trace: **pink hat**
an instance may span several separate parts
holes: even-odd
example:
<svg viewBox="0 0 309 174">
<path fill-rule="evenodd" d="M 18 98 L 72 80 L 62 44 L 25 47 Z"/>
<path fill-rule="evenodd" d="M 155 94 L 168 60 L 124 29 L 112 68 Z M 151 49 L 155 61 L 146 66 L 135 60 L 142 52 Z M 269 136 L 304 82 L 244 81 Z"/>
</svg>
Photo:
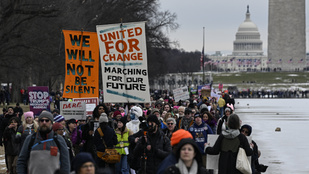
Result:
<svg viewBox="0 0 309 174">
<path fill-rule="evenodd" d="M 32 117 L 33 120 L 34 116 L 34 113 L 31 111 L 26 112 L 24 113 L 25 121 L 28 117 Z"/>
</svg>

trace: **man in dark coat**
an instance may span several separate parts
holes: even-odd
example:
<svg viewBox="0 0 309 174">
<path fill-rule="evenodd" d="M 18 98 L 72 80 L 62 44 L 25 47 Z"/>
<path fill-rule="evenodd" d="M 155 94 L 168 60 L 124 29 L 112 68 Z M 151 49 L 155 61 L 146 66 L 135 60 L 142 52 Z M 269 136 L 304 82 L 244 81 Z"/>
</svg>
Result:
<svg viewBox="0 0 309 174">
<path fill-rule="evenodd" d="M 160 123 L 156 115 L 150 115 L 147 120 L 148 125 L 148 129 L 147 133 L 143 137 L 139 139 L 134 150 L 134 156 L 140 157 L 144 160 L 141 160 L 141 168 L 139 172 L 137 173 L 140 173 L 155 174 L 159 165 L 164 159 L 166 157 L 167 157 L 172 150 L 171 146 L 170 141 L 164 134 L 159 127 Z"/>
</svg>

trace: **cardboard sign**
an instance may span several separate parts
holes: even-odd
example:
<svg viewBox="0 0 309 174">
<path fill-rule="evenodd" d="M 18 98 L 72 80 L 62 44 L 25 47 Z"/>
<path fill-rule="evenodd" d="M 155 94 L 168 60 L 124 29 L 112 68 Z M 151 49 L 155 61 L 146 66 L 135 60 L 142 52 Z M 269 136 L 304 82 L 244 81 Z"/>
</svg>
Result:
<svg viewBox="0 0 309 174">
<path fill-rule="evenodd" d="M 145 29 L 145 22 L 141 22 L 137 23 L 129 23 L 105 25 L 101 25 L 97 26 L 97 31 L 100 49 L 100 57 L 102 70 L 104 102 L 112 102 L 110 103 L 120 102 L 141 103 L 150 102 L 150 97 L 148 77 L 147 60 Z"/>
<path fill-rule="evenodd" d="M 78 120 L 86 120 L 86 106 L 85 102 L 77 101 L 67 102 L 69 101 L 60 101 L 60 115 L 62 115 L 65 119 L 66 120 L 73 119 L 71 118 Z"/>
<path fill-rule="evenodd" d="M 86 114 L 87 116 L 91 116 L 93 112 L 93 111 L 98 104 L 99 106 L 99 99 L 97 98 L 73 98 L 73 101 L 78 101 L 85 102 L 86 106 Z"/>
<path fill-rule="evenodd" d="M 63 30 L 64 37 L 65 41 L 65 57 L 66 61 L 65 66 L 65 82 L 63 96 L 65 98 L 71 98 L 94 97 L 99 97 L 99 85 L 98 81 L 99 77 L 99 52 L 98 41 L 97 36 L 95 32 L 89 32 L 75 31 Z"/>
<path fill-rule="evenodd" d="M 173 90 L 173 93 L 175 101 L 179 102 L 177 101 L 181 100 L 183 101 L 186 100 L 190 98 L 188 89 L 185 85 L 185 87 L 178 88 Z"/>
<path fill-rule="evenodd" d="M 37 86 L 33 87 L 28 87 L 28 91 L 29 101 L 30 111 L 34 112 L 34 115 L 37 116 L 44 110 L 50 111 L 50 105 L 49 94 L 49 90 L 47 86 Z"/>
</svg>

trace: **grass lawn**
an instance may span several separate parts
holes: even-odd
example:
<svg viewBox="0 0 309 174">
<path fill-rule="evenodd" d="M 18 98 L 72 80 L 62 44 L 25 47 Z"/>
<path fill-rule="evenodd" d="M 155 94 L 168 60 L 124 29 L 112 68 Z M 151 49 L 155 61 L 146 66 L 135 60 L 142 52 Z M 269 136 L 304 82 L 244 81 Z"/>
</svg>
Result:
<svg viewBox="0 0 309 174">
<path fill-rule="evenodd" d="M 297 88 L 302 89 L 309 89 L 309 72 L 257 72 L 259 73 L 253 72 L 233 72 L 231 73 L 212 73 L 214 87 L 218 88 L 217 84 L 222 83 L 224 88 L 227 88 L 227 86 L 236 86 L 240 89 L 247 89 L 249 88 L 254 89 L 258 89 L 262 88 L 267 89 L 293 89 Z"/>
</svg>

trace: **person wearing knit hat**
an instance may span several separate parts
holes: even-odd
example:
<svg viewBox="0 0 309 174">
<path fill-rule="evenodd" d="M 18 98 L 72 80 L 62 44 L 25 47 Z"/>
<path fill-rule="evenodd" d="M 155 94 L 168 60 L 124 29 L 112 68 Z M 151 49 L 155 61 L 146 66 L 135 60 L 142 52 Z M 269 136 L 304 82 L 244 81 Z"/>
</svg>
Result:
<svg viewBox="0 0 309 174">
<path fill-rule="evenodd" d="M 172 134 L 171 141 L 171 146 L 173 147 L 179 143 L 181 139 L 185 138 L 189 138 L 193 139 L 193 138 L 192 134 L 188 131 L 183 129 L 180 129 L 176 131 Z"/>
<path fill-rule="evenodd" d="M 23 147 L 20 152 L 17 162 L 17 173 L 54 173 L 55 170 L 60 168 L 63 172 L 68 173 L 70 172 L 70 163 L 69 154 L 65 140 L 61 136 L 57 135 L 52 131 L 53 121 L 53 115 L 47 111 L 43 111 L 39 116 L 39 125 L 38 130 L 34 136 L 28 136 L 24 142 Z M 32 138 L 35 141 L 31 141 Z M 33 147 L 30 149 L 27 147 Z"/>
<path fill-rule="evenodd" d="M 25 121 L 28 117 L 32 117 L 30 118 L 34 119 L 34 113 L 31 111 L 26 112 L 24 113 Z"/>
<path fill-rule="evenodd" d="M 206 155 L 204 151 L 204 147 L 207 142 L 207 139 L 209 134 L 213 134 L 213 132 L 211 128 L 207 123 L 203 122 L 201 114 L 197 112 L 194 116 L 194 124 L 187 130 L 192 134 L 194 141 L 195 141 L 199 148 L 199 150 L 202 155 L 203 163 L 202 163 L 205 168 L 206 168 Z"/>
<path fill-rule="evenodd" d="M 84 152 L 80 152 L 80 153 L 76 155 L 72 162 L 72 169 L 74 169 L 75 173 L 78 174 L 95 174 L 95 161 L 90 153 Z"/>
<path fill-rule="evenodd" d="M 157 174 L 163 174 L 166 168 L 177 163 L 178 161 L 176 160 L 178 160 L 176 156 L 177 148 L 179 146 L 177 146 L 182 139 L 188 138 L 193 139 L 193 138 L 192 134 L 188 131 L 183 129 L 180 129 L 176 131 L 172 134 L 171 141 L 171 145 L 173 149 L 173 153 L 171 153 L 163 160 L 158 169 Z"/>
<path fill-rule="evenodd" d="M 172 150 L 172 149 L 169 138 L 165 136 L 161 129 L 159 127 L 160 123 L 156 116 L 154 115 L 150 115 L 147 120 L 148 128 L 147 132 L 140 138 L 138 140 L 135 147 L 134 152 L 134 156 L 143 160 L 145 155 L 147 157 L 147 161 L 146 165 L 141 165 L 141 171 L 145 171 L 145 173 L 156 173 L 154 172 L 158 170 L 158 164 L 162 163 L 162 162 L 169 154 Z"/>
<path fill-rule="evenodd" d="M 115 132 L 117 136 L 118 144 L 114 147 L 121 156 L 121 161 L 115 164 L 115 173 L 129 173 L 130 169 L 129 165 L 128 164 L 128 155 L 126 151 L 129 147 L 129 136 L 133 135 L 133 132 L 126 127 L 127 118 L 125 117 L 121 117 L 120 120 L 117 120 L 117 127 L 115 130 Z"/>
<path fill-rule="evenodd" d="M 113 116 L 114 119 L 119 120 L 122 116 L 120 111 L 119 110 L 115 110 L 117 111 L 114 111 Z"/>
<path fill-rule="evenodd" d="M 57 122 L 55 122 L 52 127 L 54 132 L 57 133 L 58 130 L 61 130 L 62 132 L 63 133 L 64 129 L 63 130 L 64 126 L 63 125 Z M 63 134 L 59 134 L 59 135 L 63 135 Z"/>
<path fill-rule="evenodd" d="M 152 122 L 156 124 L 158 126 L 160 126 L 160 122 L 157 117 L 156 115 L 150 115 L 147 119 L 147 123 Z"/>
<path fill-rule="evenodd" d="M 113 128 L 111 128 L 108 124 L 108 119 L 107 114 L 104 113 L 103 112 L 99 118 L 99 127 L 95 130 L 93 139 L 94 143 L 96 149 L 98 154 L 105 152 L 106 147 L 109 148 L 113 148 L 117 143 L 118 145 L 117 137 Z M 100 158 L 98 156 L 96 159 L 97 164 L 99 168 L 105 168 L 106 164 L 107 163 Z M 109 167 L 114 166 L 113 164 L 109 164 L 108 163 Z M 99 132 L 99 131 L 103 133 L 103 137 Z M 104 140 L 105 144 L 103 143 L 102 139 Z"/>
<path fill-rule="evenodd" d="M 99 123 L 104 123 L 102 122 L 108 123 L 108 118 L 106 113 L 102 113 L 99 119 Z"/>
<path fill-rule="evenodd" d="M 38 123 L 34 121 L 33 115 L 35 114 L 31 111 L 27 111 L 29 112 L 25 112 L 24 115 L 25 118 L 21 125 L 18 127 L 16 135 L 16 141 L 19 142 L 20 142 L 20 151 L 21 149 L 23 144 L 27 136 L 36 132 L 38 128 Z"/>
<path fill-rule="evenodd" d="M 50 120 L 51 122 L 51 124 L 54 120 L 54 117 L 53 116 L 50 112 L 46 111 L 42 111 L 40 115 L 39 116 L 39 121 L 44 118 L 46 118 Z"/>
<path fill-rule="evenodd" d="M 167 128 L 167 124 L 164 122 L 162 116 L 161 118 L 160 110 L 156 108 L 154 108 L 153 110 L 152 108 L 151 115 L 156 115 L 157 119 L 159 120 L 160 124 L 158 124 L 159 126 L 162 130 Z"/>
<path fill-rule="evenodd" d="M 226 127 L 228 119 L 231 114 L 233 113 L 231 109 L 232 108 L 226 107 L 224 112 L 224 116 L 219 119 L 217 123 L 217 129 L 216 133 L 219 134 L 223 133 L 221 132 L 228 129 L 227 125 Z"/>
<path fill-rule="evenodd" d="M 65 120 L 63 116 L 62 115 L 58 115 L 54 117 L 54 122 L 56 122 L 60 123 Z"/>
<path fill-rule="evenodd" d="M 52 127 L 53 130 L 55 134 L 57 134 L 62 137 L 63 137 L 66 143 L 68 151 L 69 151 L 70 161 L 72 161 L 74 157 L 74 151 L 73 153 L 72 143 L 68 136 L 66 136 L 64 135 L 65 129 L 65 125 L 64 127 L 61 123 L 55 122 Z"/>
</svg>

